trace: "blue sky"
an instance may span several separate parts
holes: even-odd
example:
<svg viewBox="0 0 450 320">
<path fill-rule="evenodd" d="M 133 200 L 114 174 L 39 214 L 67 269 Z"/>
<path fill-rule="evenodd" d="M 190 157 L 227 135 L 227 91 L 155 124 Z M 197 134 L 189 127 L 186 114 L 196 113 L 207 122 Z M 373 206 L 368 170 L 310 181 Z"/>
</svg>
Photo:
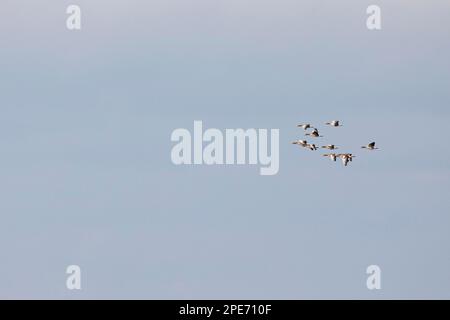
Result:
<svg viewBox="0 0 450 320">
<path fill-rule="evenodd" d="M 375 1 L 382 9 L 382 31 L 369 32 L 365 25 L 367 1 L 214 1 L 59 1 L 14 1 L 2 2 L 0 68 L 0 253 L 0 298 L 450 298 L 449 213 L 450 153 L 445 144 L 449 138 L 450 26 L 448 1 Z M 177 128 L 192 128 L 194 120 L 202 120 L 206 128 L 280 128 L 280 173 L 274 177 L 260 176 L 256 166 L 174 166 L 170 160 L 170 133 Z M 338 144 L 358 154 L 348 168 L 289 144 L 303 134 L 295 125 L 305 121 L 320 125 L 332 119 L 341 119 L 344 128 L 322 128 L 324 142 Z M 65 269 L 70 263 L 82 266 L 84 288 L 79 292 L 67 291 Z M 66 6 L 76 2 L 82 9 L 82 30 L 72 33 L 65 28 Z M 372 263 L 382 267 L 382 290 L 367 291 L 365 268 Z M 381 149 L 368 155 L 358 148 L 374 139 Z"/>
</svg>

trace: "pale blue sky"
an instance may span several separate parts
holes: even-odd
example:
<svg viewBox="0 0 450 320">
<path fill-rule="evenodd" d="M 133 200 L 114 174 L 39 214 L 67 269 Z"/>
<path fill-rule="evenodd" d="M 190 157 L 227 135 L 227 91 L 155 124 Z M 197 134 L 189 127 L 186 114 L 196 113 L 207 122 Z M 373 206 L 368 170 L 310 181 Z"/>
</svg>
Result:
<svg viewBox="0 0 450 320">
<path fill-rule="evenodd" d="M 2 0 L 0 18 L 0 298 L 450 298 L 450 198 L 450 152 L 446 146 L 450 116 L 450 4 L 447 0 L 334 1 L 254 0 L 60 1 Z M 254 166 L 175 166 L 170 162 L 171 131 L 182 126 L 191 130 L 194 120 L 203 120 L 205 128 L 280 128 L 280 173 L 274 177 L 260 176 Z M 303 133 L 294 126 L 306 120 L 318 125 L 335 118 L 342 120 L 344 128 L 323 128 L 324 142 L 339 144 L 358 154 L 348 168 L 289 144 Z M 65 267 L 70 264 L 80 264 L 83 273 L 81 293 L 65 289 Z M 65 28 L 66 6 L 75 3 L 82 7 L 82 31 L 70 32 Z M 367 5 L 378 4 L 382 10 L 382 31 L 370 32 L 365 27 Z M 382 268 L 382 291 L 366 290 L 366 266 L 376 264 Z M 382 150 L 367 154 L 358 147 L 375 139 Z"/>
</svg>

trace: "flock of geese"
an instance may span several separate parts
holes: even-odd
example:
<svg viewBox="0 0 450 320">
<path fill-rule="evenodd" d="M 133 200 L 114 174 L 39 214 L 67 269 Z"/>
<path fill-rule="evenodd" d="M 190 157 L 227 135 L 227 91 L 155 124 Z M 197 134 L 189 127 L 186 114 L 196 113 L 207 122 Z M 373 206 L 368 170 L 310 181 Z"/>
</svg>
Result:
<svg viewBox="0 0 450 320">
<path fill-rule="evenodd" d="M 340 158 L 346 167 L 350 161 L 351 162 L 355 156 L 351 153 L 328 153 L 322 155 L 328 157 L 333 161 L 335 161 Z M 317 128 L 312 126 L 310 123 L 305 124 L 300 124 L 296 126 L 305 130 L 312 129 L 312 131 L 305 134 L 305 136 L 308 136 L 312 138 L 316 138 L 323 137 L 319 132 Z M 317 146 L 313 143 L 309 143 L 305 140 L 297 140 L 291 143 L 301 147 L 309 149 L 313 151 L 318 150 Z M 342 127 L 339 120 L 333 120 L 324 124 L 334 127 Z M 370 150 L 375 150 L 379 148 L 375 147 L 375 142 L 372 142 L 367 145 L 360 148 Z M 327 145 L 321 146 L 321 148 L 329 150 L 335 150 L 339 148 L 335 145 L 331 144 Z"/>
</svg>

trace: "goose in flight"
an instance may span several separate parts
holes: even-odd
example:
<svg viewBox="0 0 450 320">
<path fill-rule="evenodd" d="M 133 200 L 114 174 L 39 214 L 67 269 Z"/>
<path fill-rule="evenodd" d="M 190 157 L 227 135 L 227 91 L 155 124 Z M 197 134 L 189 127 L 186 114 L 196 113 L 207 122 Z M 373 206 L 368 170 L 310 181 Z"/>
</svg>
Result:
<svg viewBox="0 0 450 320">
<path fill-rule="evenodd" d="M 315 128 L 314 129 L 311 133 L 307 133 L 305 134 L 306 136 L 317 137 L 324 137 L 320 135 L 319 134 L 318 130 L 319 129 Z"/>
<path fill-rule="evenodd" d="M 347 165 L 350 160 L 350 163 L 355 156 L 354 155 L 350 153 L 345 153 L 347 154 L 338 154 L 337 157 L 341 158 L 342 162 L 343 162 L 344 166 L 348 166 Z"/>
<path fill-rule="evenodd" d="M 329 154 L 323 154 L 323 156 L 325 156 L 329 157 L 332 161 L 336 161 L 337 155 L 335 153 L 331 153 Z"/>
<path fill-rule="evenodd" d="M 298 145 L 302 147 L 306 147 L 308 144 L 306 140 L 297 140 L 291 143 L 294 144 Z"/>
<path fill-rule="evenodd" d="M 349 158 L 348 154 L 339 154 L 338 156 L 340 157 L 345 167 L 346 165 L 347 167 L 347 165 L 350 160 L 350 156 Z"/>
<path fill-rule="evenodd" d="M 348 154 L 344 154 L 348 159 L 350 162 L 351 162 L 354 157 L 357 157 L 350 153 L 346 153 Z"/>
<path fill-rule="evenodd" d="M 317 148 L 315 144 L 312 144 L 308 143 L 307 146 L 310 150 L 314 151 L 318 149 Z"/>
<path fill-rule="evenodd" d="M 338 147 L 334 145 L 326 145 L 321 147 L 329 150 L 333 150 L 338 149 Z"/>
<path fill-rule="evenodd" d="M 374 150 L 379 148 L 375 147 L 375 142 L 373 142 L 369 143 L 367 146 L 365 146 L 360 147 L 366 149 L 370 150 Z"/>
<path fill-rule="evenodd" d="M 334 121 L 326 122 L 326 125 L 328 125 L 336 127 L 342 126 L 341 124 L 340 126 L 339 120 L 332 120 Z"/>
<path fill-rule="evenodd" d="M 300 124 L 296 126 L 299 127 L 300 127 L 304 129 L 305 130 L 310 129 L 308 128 L 312 128 L 312 127 L 309 123 L 307 124 Z"/>
</svg>

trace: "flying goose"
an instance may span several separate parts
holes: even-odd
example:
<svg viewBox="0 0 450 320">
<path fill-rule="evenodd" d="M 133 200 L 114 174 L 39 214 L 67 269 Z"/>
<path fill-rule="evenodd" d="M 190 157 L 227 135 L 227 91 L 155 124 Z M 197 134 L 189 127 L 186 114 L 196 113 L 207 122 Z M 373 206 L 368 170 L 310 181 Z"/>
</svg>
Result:
<svg viewBox="0 0 450 320">
<path fill-rule="evenodd" d="M 348 157 L 351 162 L 354 157 L 357 157 L 352 154 L 348 154 Z"/>
<path fill-rule="evenodd" d="M 340 157 L 345 167 L 346 165 L 347 167 L 347 165 L 350 160 L 349 156 L 347 155 L 349 154 L 339 154 L 338 156 Z"/>
<path fill-rule="evenodd" d="M 317 148 L 315 144 L 312 144 L 308 143 L 307 146 L 310 150 L 314 151 L 318 149 Z"/>
<path fill-rule="evenodd" d="M 335 153 L 331 153 L 329 154 L 323 154 L 323 156 L 326 156 L 330 158 L 331 160 L 336 161 L 337 155 Z"/>
<path fill-rule="evenodd" d="M 350 153 L 345 153 L 347 154 L 343 154 L 343 156 L 347 157 L 350 162 L 351 162 L 354 157 L 357 157 L 355 156 L 354 155 Z"/>
<path fill-rule="evenodd" d="M 299 127 L 300 127 L 304 129 L 305 130 L 306 130 L 312 127 L 309 123 L 307 124 L 300 124 L 296 126 Z"/>
<path fill-rule="evenodd" d="M 375 142 L 373 142 L 369 143 L 367 146 L 363 146 L 360 148 L 364 148 L 370 150 L 380 149 L 376 147 L 375 146 Z"/>
<path fill-rule="evenodd" d="M 326 146 L 322 146 L 322 148 L 325 148 L 329 150 L 333 150 L 338 149 L 338 147 L 334 145 L 324 145 Z"/>
<path fill-rule="evenodd" d="M 298 145 L 302 147 L 306 147 L 308 144 L 306 140 L 297 140 L 291 143 L 294 144 Z"/>
<path fill-rule="evenodd" d="M 340 126 L 339 120 L 332 120 L 334 121 L 326 122 L 326 125 L 328 125 L 336 127 L 342 126 L 341 124 Z"/>
<path fill-rule="evenodd" d="M 305 134 L 306 136 L 317 137 L 324 137 L 320 135 L 319 134 L 318 130 L 319 129 L 315 128 L 314 129 L 311 133 L 307 133 Z"/>
</svg>

